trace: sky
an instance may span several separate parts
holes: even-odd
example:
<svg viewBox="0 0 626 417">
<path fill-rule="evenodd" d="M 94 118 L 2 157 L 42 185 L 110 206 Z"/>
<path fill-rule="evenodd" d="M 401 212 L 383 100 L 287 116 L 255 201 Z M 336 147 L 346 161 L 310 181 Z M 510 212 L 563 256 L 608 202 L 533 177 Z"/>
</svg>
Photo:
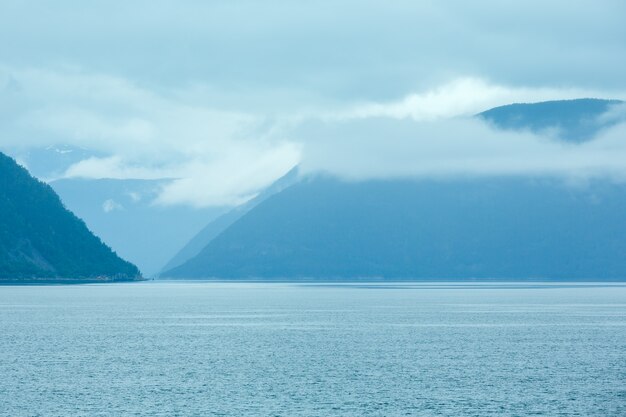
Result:
<svg viewBox="0 0 626 417">
<path fill-rule="evenodd" d="M 406 176 L 548 174 L 625 177 L 626 146 L 619 143 L 626 129 L 618 124 L 597 140 L 574 149 L 536 135 L 510 133 L 505 146 L 496 133 L 468 116 L 505 103 L 586 97 L 626 99 L 626 3 L 620 0 L 568 1 L 313 1 L 197 1 L 193 0 L 55 1 L 1 0 L 0 9 L 0 147 L 23 148 L 62 145 L 80 146 L 94 151 L 94 156 L 70 166 L 62 177 L 177 178 L 162 189 L 154 204 L 204 206 L 237 205 L 247 200 L 297 164 L 309 173 L 322 171 L 352 179 Z"/>
</svg>

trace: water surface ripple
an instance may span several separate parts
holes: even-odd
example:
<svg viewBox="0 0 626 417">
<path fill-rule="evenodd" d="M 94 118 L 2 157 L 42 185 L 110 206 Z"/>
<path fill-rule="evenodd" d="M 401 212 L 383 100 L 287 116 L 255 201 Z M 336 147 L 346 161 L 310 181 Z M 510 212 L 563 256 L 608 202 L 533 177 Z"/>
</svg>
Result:
<svg viewBox="0 0 626 417">
<path fill-rule="evenodd" d="M 412 284 L 320 285 L 277 283 L 147 283 L 73 286 L 0 287 L 0 416 L 531 416 L 616 416 L 626 416 L 626 285 L 616 284 Z"/>
</svg>

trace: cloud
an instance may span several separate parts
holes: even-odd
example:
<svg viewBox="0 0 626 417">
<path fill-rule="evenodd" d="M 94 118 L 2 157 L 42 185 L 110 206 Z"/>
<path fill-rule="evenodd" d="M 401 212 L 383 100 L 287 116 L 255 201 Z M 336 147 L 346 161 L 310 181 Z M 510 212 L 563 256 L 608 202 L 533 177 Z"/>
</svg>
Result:
<svg viewBox="0 0 626 417">
<path fill-rule="evenodd" d="M 102 208 L 105 213 L 109 213 L 113 211 L 119 210 L 123 210 L 124 208 L 123 206 L 112 199 L 107 199 L 109 200 L 104 201 L 102 205 Z"/>
<path fill-rule="evenodd" d="M 513 2 L 475 1 L 382 1 L 322 0 L 316 2 L 252 1 L 139 0 L 128 2 L 58 0 L 53 3 L 38 2 L 36 14 L 30 1 L 5 0 L 0 15 L 0 38 L 13 40 L 0 45 L 0 147 L 14 149 L 66 144 L 85 148 L 94 153 L 66 170 L 65 177 L 112 178 L 173 178 L 154 203 L 191 205 L 236 204 L 248 199 L 300 161 L 312 170 L 326 169 L 356 176 L 388 175 L 396 171 L 420 171 L 409 164 L 415 159 L 431 174 L 446 165 L 479 165 L 479 150 L 495 172 L 494 154 L 506 155 L 490 130 L 460 121 L 444 122 L 451 118 L 465 117 L 497 105 L 585 96 L 626 99 L 626 27 L 623 23 L 626 5 L 622 0 L 580 0 L 574 7 L 566 0 Z M 603 152 L 588 145 L 577 149 L 560 148 L 539 138 L 503 137 L 530 157 L 538 160 L 542 151 L 554 158 L 567 153 L 569 162 Z M 445 136 L 462 134 L 477 147 L 466 149 L 467 143 Z M 442 165 L 426 168 L 431 162 L 420 155 L 430 155 Z M 397 169 L 389 160 L 398 157 Z"/>
<path fill-rule="evenodd" d="M 40 147 L 55 144 L 71 145 L 89 149 L 102 156 L 86 158 L 70 166 L 61 176 L 66 178 L 175 179 L 157 200 L 157 204 L 186 204 L 196 206 L 238 204 L 272 182 L 299 162 L 299 146 L 268 137 L 273 127 L 265 115 L 221 110 L 179 98 L 184 95 L 164 96 L 136 85 L 125 79 L 70 70 L 61 72 L 38 70 L 10 70 L 11 78 L 20 84 L 20 92 L 0 99 L 0 107 L 5 99 L 7 111 L 12 117 L 0 126 L 4 146 L 19 148 Z"/>
<path fill-rule="evenodd" d="M 300 145 L 285 143 L 280 146 L 264 149 L 259 149 L 244 147 L 210 164 L 200 160 L 190 162 L 176 172 L 180 178 L 165 185 L 155 203 L 161 205 L 185 204 L 198 207 L 209 206 L 239 205 L 254 197 L 257 193 L 268 185 L 268 178 L 277 179 L 296 165 L 300 157 Z"/>
<path fill-rule="evenodd" d="M 141 201 L 142 197 L 141 194 L 140 194 L 136 192 L 127 192 L 126 195 L 130 198 L 133 203 L 137 203 Z"/>
<path fill-rule="evenodd" d="M 70 166 L 61 177 L 64 178 L 78 178 L 101 179 L 107 178 L 112 179 L 159 179 L 168 177 L 169 171 L 152 169 L 144 167 L 126 165 L 121 157 L 117 156 L 110 156 L 112 157 L 100 158 L 94 157 L 82 160 Z"/>
<path fill-rule="evenodd" d="M 69 0 L 56 0 L 54 4 L 38 3 L 36 14 L 30 2 L 7 0 L 0 18 L 0 38 L 16 40 L 2 44 L 2 58 L 6 65 L 30 67 L 77 67 L 101 74 L 112 74 L 153 87 L 162 92 L 195 84 L 209 87 L 219 97 L 233 104 L 232 97 L 246 97 L 238 106 L 248 106 L 248 98 L 265 108 L 284 109 L 294 103 L 294 96 L 341 102 L 395 100 L 411 91 L 424 89 L 467 74 L 492 80 L 498 84 L 613 89 L 626 89 L 626 29 L 623 23 L 626 7 L 622 0 L 579 0 L 574 7 L 566 0 L 511 2 L 446 0 L 442 1 L 368 1 L 366 6 L 359 0 L 322 0 L 314 2 L 250 1 L 139 0 L 130 2 L 91 1 L 79 4 Z"/>
<path fill-rule="evenodd" d="M 593 97 L 607 97 L 614 98 L 615 93 L 621 97 L 626 97 L 626 93 L 620 93 L 578 88 L 543 88 L 513 87 L 489 83 L 483 79 L 472 77 L 461 77 L 427 91 L 410 94 L 398 101 L 375 103 L 365 103 L 357 106 L 346 114 L 337 118 L 365 118 L 374 117 L 409 118 L 419 121 L 427 121 L 462 116 L 470 116 L 490 108 L 513 103 L 521 103 Z"/>
<path fill-rule="evenodd" d="M 478 119 L 462 118 L 424 122 L 409 119 L 369 118 L 316 123 L 299 132 L 304 144 L 301 172 L 305 174 L 325 173 L 349 180 L 404 178 L 444 178 L 494 176 L 555 176 L 570 180 L 605 178 L 620 181 L 626 180 L 626 122 L 603 131 L 595 140 L 581 144 L 564 143 L 529 133 L 497 131 Z"/>
<path fill-rule="evenodd" d="M 609 110 L 602 115 L 598 118 L 598 122 L 607 124 L 614 123 L 619 123 L 626 120 L 626 102 L 617 104 L 610 107 Z"/>
<path fill-rule="evenodd" d="M 458 119 L 500 104 L 588 96 L 618 98 L 626 96 L 620 92 L 577 88 L 538 88 L 497 84 L 481 78 L 464 76 L 387 101 L 352 101 L 344 103 L 301 103 L 279 113 L 261 109 L 236 110 L 209 104 L 212 91 L 196 88 L 158 92 L 121 77 L 68 68 L 62 70 L 1 67 L 6 79 L 20 87 L 0 97 L 1 116 L 0 132 L 3 146 L 24 147 L 71 145 L 92 150 L 96 155 L 72 164 L 61 176 L 68 178 L 169 179 L 153 203 L 159 205 L 187 205 L 196 207 L 234 205 L 247 201 L 300 162 L 304 171 L 325 171 L 349 178 L 365 178 L 409 175 L 506 174 L 525 171 L 553 173 L 536 161 L 533 170 L 508 159 L 524 156 L 537 161 L 544 151 L 549 159 L 568 151 L 571 171 L 575 168 L 589 172 L 599 169 L 600 162 L 593 166 L 572 162 L 584 156 L 544 143 L 540 137 L 522 138 L 492 131 Z M 603 151 L 593 150 L 593 157 L 610 164 Z M 621 117 L 617 109 L 606 117 Z M 507 143 L 510 149 L 501 149 L 502 143 Z"/>
</svg>

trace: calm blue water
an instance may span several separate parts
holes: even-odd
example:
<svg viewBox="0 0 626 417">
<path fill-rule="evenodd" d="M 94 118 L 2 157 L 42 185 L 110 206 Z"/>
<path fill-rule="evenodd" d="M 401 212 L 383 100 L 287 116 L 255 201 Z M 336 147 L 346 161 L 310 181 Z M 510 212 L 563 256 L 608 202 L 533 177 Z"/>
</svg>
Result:
<svg viewBox="0 0 626 417">
<path fill-rule="evenodd" d="M 146 283 L 142 284 L 34 287 L 0 287 L 0 416 L 542 416 L 626 416 L 626 285 L 487 284 L 463 286 L 433 284 L 351 285 L 173 283 Z"/>
</svg>

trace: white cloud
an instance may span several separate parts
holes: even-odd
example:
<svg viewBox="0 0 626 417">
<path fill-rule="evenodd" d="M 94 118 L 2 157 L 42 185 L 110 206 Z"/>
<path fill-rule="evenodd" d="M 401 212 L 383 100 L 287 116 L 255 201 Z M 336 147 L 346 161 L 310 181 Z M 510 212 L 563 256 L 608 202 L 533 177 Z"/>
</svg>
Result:
<svg viewBox="0 0 626 417">
<path fill-rule="evenodd" d="M 494 84 L 478 78 L 463 77 L 427 91 L 410 94 L 400 101 L 381 103 L 362 103 L 344 111 L 329 112 L 295 126 L 291 136 L 304 143 L 301 173 L 308 174 L 321 172 L 352 180 L 407 177 L 440 177 L 502 175 L 546 175 L 573 178 L 608 177 L 619 180 L 626 178 L 626 123 L 605 131 L 593 141 L 584 144 L 574 145 L 552 140 L 558 132 L 548 129 L 538 134 L 497 131 L 472 115 L 505 104 L 580 98 L 585 97 L 619 99 L 626 99 L 626 93 L 584 89 L 512 87 Z M 611 124 L 626 120 L 626 103 L 612 106 L 597 122 Z"/>
<path fill-rule="evenodd" d="M 625 103 L 617 104 L 610 107 L 608 111 L 599 117 L 598 121 L 602 123 L 613 123 L 620 122 L 626 120 L 626 101 Z"/>
<path fill-rule="evenodd" d="M 544 173 L 580 171 L 586 175 L 596 172 L 621 171 L 621 148 L 614 152 L 600 147 L 609 139 L 571 149 L 535 136 L 495 132 L 475 121 L 451 119 L 471 115 L 496 105 L 588 96 L 624 99 L 626 94 L 587 89 L 514 87 L 495 84 L 479 78 L 459 77 L 435 87 L 412 93 L 399 101 L 359 103 L 300 103 L 277 115 L 260 109 L 244 111 L 225 110 L 216 103 L 209 105 L 213 91 L 195 88 L 159 93 L 120 77 L 85 72 L 76 69 L 40 70 L 0 67 L 6 78 L 19 87 L 0 97 L 0 107 L 6 111 L 0 129 L 3 146 L 45 146 L 65 144 L 94 150 L 105 156 L 85 159 L 69 167 L 63 176 L 89 178 L 175 179 L 164 186 L 154 204 L 204 206 L 241 204 L 300 162 L 304 171 L 325 171 L 349 178 L 367 178 L 434 175 Z"/>
<path fill-rule="evenodd" d="M 142 200 L 142 196 L 139 193 L 135 192 L 127 192 L 126 195 L 130 198 L 133 203 L 137 203 L 141 201 Z"/>
<path fill-rule="evenodd" d="M 595 98 L 602 97 L 613 98 L 626 97 L 626 93 L 611 93 L 604 91 L 574 88 L 544 88 L 510 87 L 489 83 L 483 79 L 471 77 L 462 77 L 425 92 L 410 94 L 399 101 L 384 103 L 366 103 L 358 106 L 340 117 L 347 118 L 364 118 L 375 117 L 408 118 L 419 121 L 427 121 L 462 116 L 469 116 L 494 107 L 514 103 L 519 103 L 580 98 Z"/>
<path fill-rule="evenodd" d="M 261 190 L 268 185 L 268 179 L 276 179 L 283 175 L 299 162 L 300 154 L 300 147 L 294 144 L 284 143 L 282 145 L 264 149 L 243 146 L 229 154 L 211 163 L 200 160 L 192 161 L 177 171 L 179 179 L 164 186 L 161 193 L 155 202 L 161 205 L 184 204 L 195 206 L 216 206 L 240 204 L 252 198 Z"/>
<path fill-rule="evenodd" d="M 305 144 L 301 169 L 303 173 L 325 173 L 351 180 L 412 177 L 417 178 L 434 177 L 439 178 L 498 175 L 554 176 L 570 179 L 608 178 L 620 181 L 626 180 L 626 124 L 620 124 L 603 132 L 594 140 L 579 145 L 556 141 L 529 133 L 507 132 L 495 130 L 479 120 L 463 118 L 423 122 L 406 119 L 379 118 L 375 119 L 358 119 L 333 123 L 321 123 L 301 133 Z"/>
<path fill-rule="evenodd" d="M 221 110 L 202 105 L 196 100 L 192 103 L 184 101 L 184 94 L 160 95 L 120 78 L 71 70 L 62 71 L 20 70 L 10 69 L 11 76 L 20 86 L 20 91 L 5 99 L 14 101 L 12 121 L 1 127 L 5 146 L 24 147 L 60 144 L 84 147 L 109 156 L 88 158 L 69 167 L 62 176 L 87 178 L 146 179 L 173 178 L 178 180 L 164 188 L 163 193 L 157 200 L 158 204 L 186 204 L 196 206 L 238 204 L 272 182 L 293 167 L 299 160 L 298 146 L 269 138 L 273 126 L 264 115 Z"/>
<path fill-rule="evenodd" d="M 63 178 L 79 178 L 102 179 L 106 178 L 117 179 L 155 179 L 166 178 L 172 173 L 165 170 L 151 169 L 146 167 L 126 165 L 120 156 L 113 156 L 104 158 L 92 157 L 78 162 L 70 166 L 63 175 Z"/>
<path fill-rule="evenodd" d="M 123 210 L 124 208 L 123 206 L 112 199 L 108 199 L 103 202 L 102 207 L 102 208 L 105 213 L 109 213 L 113 211 L 119 210 Z"/>
</svg>

